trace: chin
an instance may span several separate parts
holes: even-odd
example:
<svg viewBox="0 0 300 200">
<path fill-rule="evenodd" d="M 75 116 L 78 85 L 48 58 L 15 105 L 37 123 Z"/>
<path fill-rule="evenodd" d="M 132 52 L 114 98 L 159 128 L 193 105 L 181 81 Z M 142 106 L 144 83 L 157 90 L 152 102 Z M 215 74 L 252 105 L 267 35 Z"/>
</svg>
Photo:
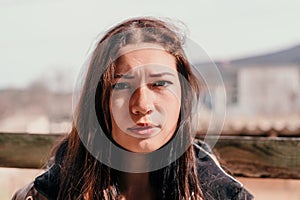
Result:
<svg viewBox="0 0 300 200">
<path fill-rule="evenodd" d="M 155 151 L 161 147 L 163 145 L 152 144 L 147 141 L 140 141 L 140 143 L 134 148 L 133 152 L 140 153 L 149 153 Z"/>
</svg>

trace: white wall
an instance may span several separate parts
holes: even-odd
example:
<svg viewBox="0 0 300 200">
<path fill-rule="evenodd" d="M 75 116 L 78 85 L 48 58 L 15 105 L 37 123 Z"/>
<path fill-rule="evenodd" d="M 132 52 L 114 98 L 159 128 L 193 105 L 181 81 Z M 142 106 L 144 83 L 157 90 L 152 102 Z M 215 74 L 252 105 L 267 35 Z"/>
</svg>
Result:
<svg viewBox="0 0 300 200">
<path fill-rule="evenodd" d="M 238 70 L 238 94 L 239 108 L 241 113 L 248 115 L 282 115 L 294 113 L 300 111 L 300 76 L 299 67 L 295 66 L 265 66 L 261 67 L 257 66 L 253 66 L 249 67 L 244 67 Z"/>
</svg>

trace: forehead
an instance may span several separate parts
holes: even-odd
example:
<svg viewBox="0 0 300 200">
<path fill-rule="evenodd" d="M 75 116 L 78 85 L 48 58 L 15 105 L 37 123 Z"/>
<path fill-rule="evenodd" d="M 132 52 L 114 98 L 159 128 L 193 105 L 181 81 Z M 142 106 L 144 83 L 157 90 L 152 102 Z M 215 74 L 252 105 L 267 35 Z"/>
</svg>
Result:
<svg viewBox="0 0 300 200">
<path fill-rule="evenodd" d="M 155 66 L 156 70 L 158 66 L 165 66 L 160 68 L 159 69 L 163 70 L 164 68 L 169 70 L 171 69 L 176 71 L 176 60 L 174 56 L 164 50 L 160 49 L 152 48 L 147 48 L 143 49 L 133 50 L 125 53 L 119 57 L 116 61 L 116 73 L 125 73 L 128 71 L 138 67 L 145 66 Z"/>
</svg>

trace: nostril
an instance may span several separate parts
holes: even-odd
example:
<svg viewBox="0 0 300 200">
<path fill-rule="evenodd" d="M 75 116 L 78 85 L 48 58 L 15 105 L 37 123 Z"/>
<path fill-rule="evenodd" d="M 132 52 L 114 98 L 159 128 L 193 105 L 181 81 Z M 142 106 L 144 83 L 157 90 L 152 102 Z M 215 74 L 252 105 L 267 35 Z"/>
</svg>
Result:
<svg viewBox="0 0 300 200">
<path fill-rule="evenodd" d="M 139 106 L 134 106 L 133 110 L 132 108 L 133 114 L 140 115 L 148 115 L 152 113 L 154 111 L 149 107 L 143 108 Z"/>
</svg>

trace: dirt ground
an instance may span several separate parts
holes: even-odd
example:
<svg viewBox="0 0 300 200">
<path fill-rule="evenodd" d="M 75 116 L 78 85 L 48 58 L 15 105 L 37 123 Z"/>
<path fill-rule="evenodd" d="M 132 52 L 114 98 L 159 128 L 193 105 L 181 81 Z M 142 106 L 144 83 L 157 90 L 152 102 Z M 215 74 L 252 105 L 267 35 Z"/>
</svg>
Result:
<svg viewBox="0 0 300 200">
<path fill-rule="evenodd" d="M 265 179 L 245 178 L 238 178 L 240 182 L 242 182 L 247 189 L 255 196 L 255 200 L 266 200 L 270 199 L 275 200 L 281 200 L 285 199 L 292 200 L 300 200 L 300 180 L 280 179 Z"/>
</svg>

